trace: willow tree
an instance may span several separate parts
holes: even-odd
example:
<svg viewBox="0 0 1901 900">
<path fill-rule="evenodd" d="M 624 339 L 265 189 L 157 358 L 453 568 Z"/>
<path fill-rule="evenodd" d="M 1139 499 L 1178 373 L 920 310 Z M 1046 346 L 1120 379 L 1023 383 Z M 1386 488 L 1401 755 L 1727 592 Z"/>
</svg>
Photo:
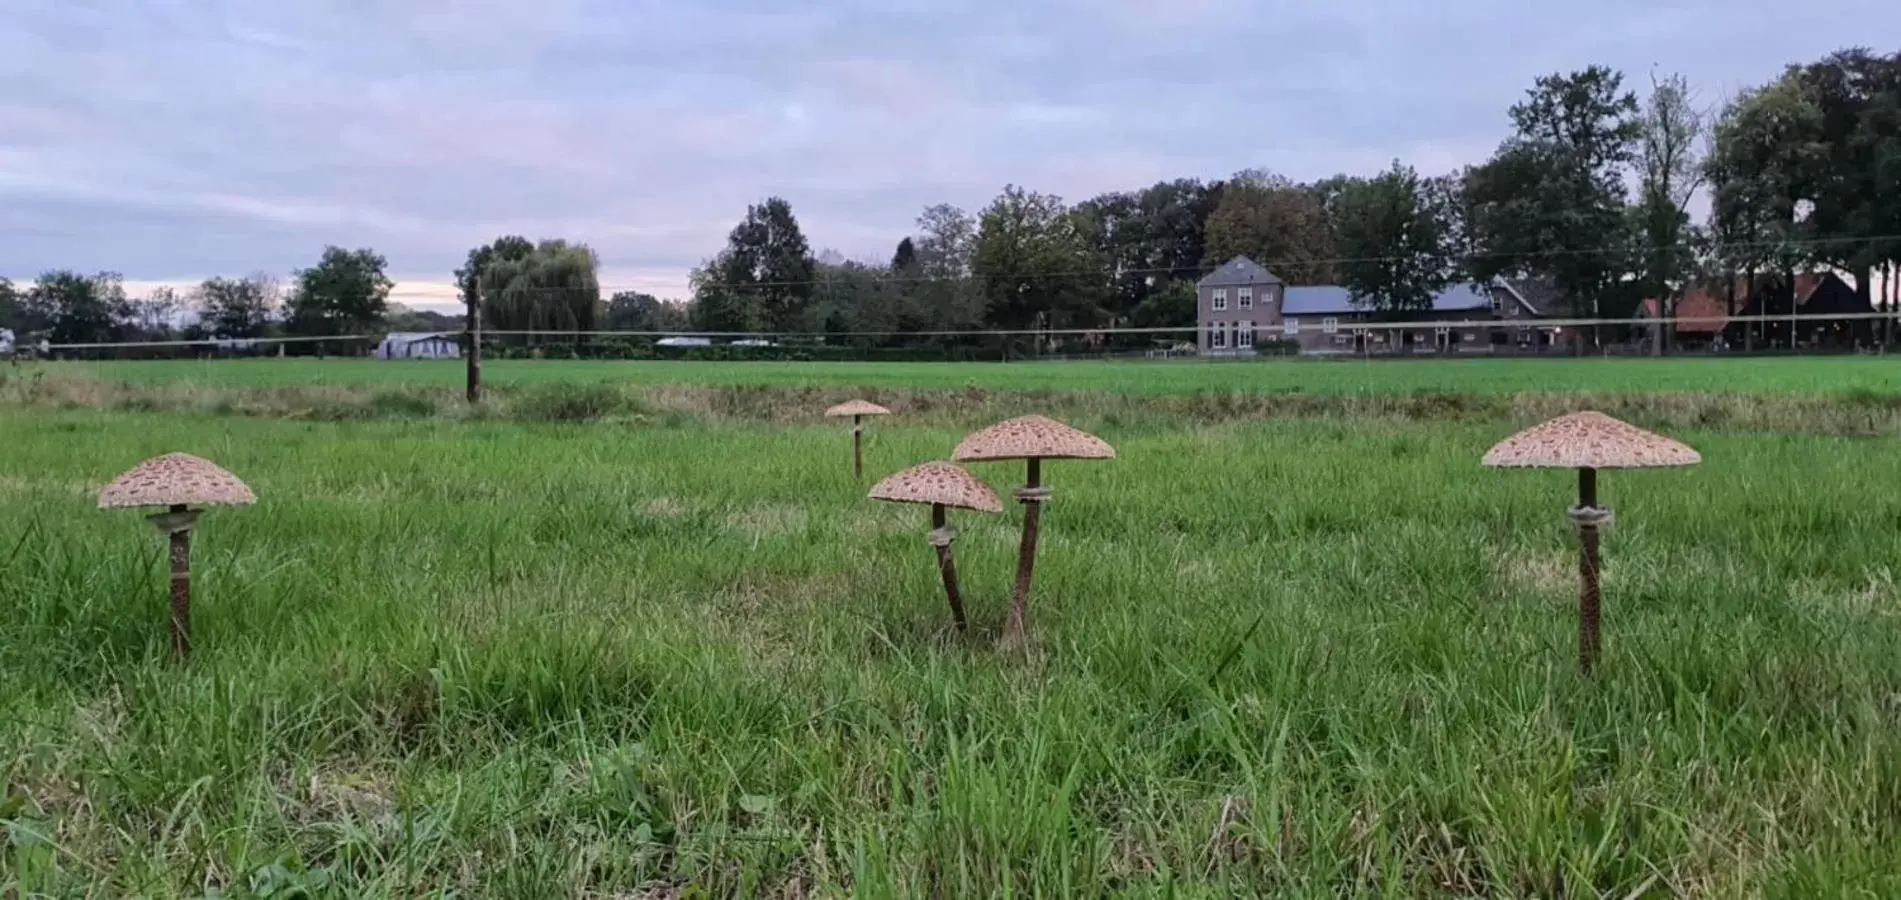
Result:
<svg viewBox="0 0 1901 900">
<path fill-rule="evenodd" d="M 471 252 L 467 266 L 457 272 L 466 297 L 480 292 L 485 328 L 502 332 L 583 333 L 595 330 L 601 316 L 601 298 L 598 277 L 599 258 L 588 246 L 557 239 L 544 240 L 531 246 L 522 238 L 507 237 Z"/>
</svg>

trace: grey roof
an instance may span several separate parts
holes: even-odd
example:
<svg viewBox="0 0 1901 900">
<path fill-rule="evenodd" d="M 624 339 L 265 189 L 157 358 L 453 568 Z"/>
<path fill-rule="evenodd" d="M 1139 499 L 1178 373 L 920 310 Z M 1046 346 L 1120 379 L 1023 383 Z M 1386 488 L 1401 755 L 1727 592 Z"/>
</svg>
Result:
<svg viewBox="0 0 1901 900">
<path fill-rule="evenodd" d="M 1237 256 L 1230 261 L 1203 278 L 1198 282 L 1198 286 L 1209 286 L 1266 284 L 1279 284 L 1281 280 L 1268 270 L 1244 256 Z"/>
<path fill-rule="evenodd" d="M 1544 277 L 1499 279 L 1500 283 L 1515 297 L 1536 316 L 1551 316 L 1558 305 L 1561 295 L 1554 282 Z"/>
<path fill-rule="evenodd" d="M 1349 315 L 1370 312 L 1368 308 L 1354 305 L 1349 289 L 1336 285 L 1288 287 L 1284 289 L 1282 314 L 1286 316 Z M 1491 303 L 1490 296 L 1468 284 L 1456 284 L 1440 292 L 1433 300 L 1432 312 L 1446 313 L 1487 310 Z"/>
<path fill-rule="evenodd" d="M 392 343 L 403 344 L 416 343 L 435 339 L 448 340 L 453 340 L 452 333 L 446 332 L 390 332 L 385 335 L 385 340 Z"/>
</svg>

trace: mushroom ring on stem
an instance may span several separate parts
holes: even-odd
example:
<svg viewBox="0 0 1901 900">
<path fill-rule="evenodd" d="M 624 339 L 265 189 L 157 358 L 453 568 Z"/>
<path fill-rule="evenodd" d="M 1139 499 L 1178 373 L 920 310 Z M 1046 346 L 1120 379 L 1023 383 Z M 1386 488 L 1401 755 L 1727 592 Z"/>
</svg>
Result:
<svg viewBox="0 0 1901 900">
<path fill-rule="evenodd" d="M 1592 673 L 1601 651 L 1601 613 L 1599 531 L 1612 521 L 1611 509 L 1599 505 L 1597 494 L 1597 470 L 1690 466 L 1702 460 L 1697 451 L 1677 441 L 1640 429 L 1596 411 L 1583 411 L 1562 416 L 1513 435 L 1492 448 L 1482 459 L 1485 466 L 1503 468 L 1557 468 L 1578 470 L 1579 500 L 1566 512 L 1578 531 L 1580 546 L 1579 568 L 1580 582 L 1579 661 L 1585 675 Z"/>
<path fill-rule="evenodd" d="M 852 432 L 853 471 L 854 479 L 862 480 L 861 419 L 866 416 L 879 416 L 892 414 L 890 409 L 862 400 L 852 400 L 832 407 L 826 410 L 825 417 L 838 417 L 849 416 L 852 421 Z"/>
<path fill-rule="evenodd" d="M 955 624 L 960 631 L 968 629 L 950 546 L 956 536 L 956 529 L 947 523 L 946 507 L 954 507 L 993 513 L 1002 511 L 1002 501 L 989 486 L 966 471 L 948 462 L 927 462 L 887 477 L 872 488 L 868 497 L 887 501 L 930 504 L 932 528 L 928 541 L 936 549 L 941 573 Z"/>
<path fill-rule="evenodd" d="M 166 510 L 147 517 L 158 529 L 169 535 L 169 557 L 171 573 L 171 641 L 175 654 L 181 659 L 189 656 L 190 576 L 190 534 L 201 509 L 216 506 L 249 506 L 257 499 L 246 485 L 231 473 L 204 459 L 184 453 L 172 453 L 144 461 L 102 489 L 97 502 L 101 509 L 158 507 Z"/>
<path fill-rule="evenodd" d="M 1007 420 L 967 436 L 955 449 L 953 456 L 957 462 L 1010 460 L 1027 460 L 1026 485 L 1016 493 L 1016 498 L 1026 506 L 1023 532 L 1009 620 L 1004 635 L 1006 643 L 1020 642 L 1026 633 L 1027 601 L 1033 575 L 1041 506 L 1052 497 L 1052 490 L 1041 483 L 1041 461 L 1045 459 L 1114 459 L 1114 448 L 1099 438 L 1043 416 L 1032 415 Z"/>
</svg>

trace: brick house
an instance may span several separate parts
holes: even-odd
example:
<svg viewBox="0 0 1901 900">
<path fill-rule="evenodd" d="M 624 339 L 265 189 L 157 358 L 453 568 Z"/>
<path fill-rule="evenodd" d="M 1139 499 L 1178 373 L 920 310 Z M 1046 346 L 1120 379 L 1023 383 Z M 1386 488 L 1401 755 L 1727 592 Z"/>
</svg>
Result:
<svg viewBox="0 0 1901 900">
<path fill-rule="evenodd" d="M 1354 306 L 1349 289 L 1338 285 L 1288 286 L 1274 274 L 1245 257 L 1237 257 L 1200 280 L 1197 287 L 1197 351 L 1204 356 L 1254 355 L 1257 345 L 1275 341 L 1295 342 L 1302 354 L 1419 353 L 1492 353 L 1515 342 L 1525 347 L 1550 347 L 1554 330 L 1531 323 L 1545 314 L 1527 295 L 1527 289 L 1504 281 L 1482 288 L 1467 284 L 1452 285 L 1434 297 L 1432 310 L 1400 317 Z M 1487 323 L 1460 327 L 1461 322 Z"/>
</svg>

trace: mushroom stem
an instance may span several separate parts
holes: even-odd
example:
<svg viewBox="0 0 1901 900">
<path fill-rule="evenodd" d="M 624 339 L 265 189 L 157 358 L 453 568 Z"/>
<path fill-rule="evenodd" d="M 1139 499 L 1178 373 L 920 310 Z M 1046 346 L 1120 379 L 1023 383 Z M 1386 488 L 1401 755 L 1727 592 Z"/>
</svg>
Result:
<svg viewBox="0 0 1901 900">
<path fill-rule="evenodd" d="M 861 427 L 861 415 L 852 415 L 852 422 L 853 471 L 855 480 L 862 480 Z"/>
<path fill-rule="evenodd" d="M 931 508 L 932 533 L 931 542 L 935 547 L 948 601 L 956 627 L 961 632 L 967 631 L 967 620 L 958 585 L 957 575 L 950 547 L 956 531 L 948 526 L 945 507 L 941 504 L 933 504 Z"/>
<path fill-rule="evenodd" d="M 186 524 L 169 532 L 170 592 L 171 606 L 170 629 L 172 646 L 175 654 L 181 660 L 188 658 L 190 651 L 189 627 L 191 587 L 190 572 L 190 525 Z M 187 513 L 187 506 L 175 505 L 170 508 L 171 514 Z"/>
<path fill-rule="evenodd" d="M 1025 488 L 1018 492 L 1018 498 L 1026 508 L 1010 614 L 1003 637 L 1006 643 L 1013 644 L 1023 640 L 1026 632 L 1027 600 L 1033 576 L 1041 505 L 1048 495 L 1041 489 L 1040 474 L 1040 459 L 1033 457 L 1027 460 L 1027 473 Z"/>
<path fill-rule="evenodd" d="M 1579 653 L 1581 670 L 1588 676 L 1593 672 L 1601 650 L 1601 614 L 1599 529 L 1594 518 L 1587 517 L 1579 520 L 1580 555 L 1579 560 L 1580 590 Z M 1578 505 L 1581 510 L 1595 511 L 1597 507 L 1596 469 L 1581 467 L 1578 471 L 1579 498 Z"/>
</svg>

